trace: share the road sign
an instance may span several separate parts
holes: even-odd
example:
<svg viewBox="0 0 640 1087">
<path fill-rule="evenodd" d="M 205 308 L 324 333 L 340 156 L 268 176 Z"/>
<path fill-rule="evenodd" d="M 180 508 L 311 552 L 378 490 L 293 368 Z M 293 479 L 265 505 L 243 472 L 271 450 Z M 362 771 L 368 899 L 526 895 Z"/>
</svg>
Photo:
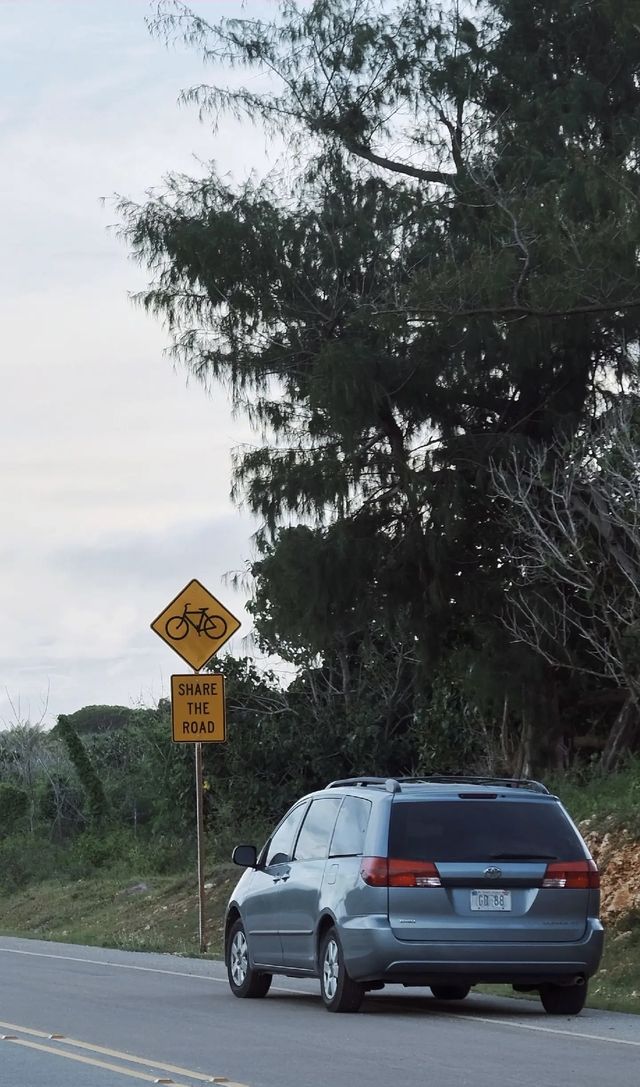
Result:
<svg viewBox="0 0 640 1087">
<path fill-rule="evenodd" d="M 174 742 L 200 742 L 221 743 L 226 741 L 226 731 L 224 678 L 221 674 L 192 675 L 172 675 L 171 680 L 172 736 Z"/>
<path fill-rule="evenodd" d="M 193 668 L 199 671 L 240 627 L 240 621 L 196 579 L 193 579 L 174 599 L 152 623 L 151 628 Z"/>
</svg>

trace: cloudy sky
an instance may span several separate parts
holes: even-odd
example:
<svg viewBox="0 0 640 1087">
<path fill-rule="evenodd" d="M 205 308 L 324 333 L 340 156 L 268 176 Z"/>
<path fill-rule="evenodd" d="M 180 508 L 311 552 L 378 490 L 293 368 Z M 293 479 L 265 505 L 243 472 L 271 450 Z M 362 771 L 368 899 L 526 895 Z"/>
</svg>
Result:
<svg viewBox="0 0 640 1087">
<path fill-rule="evenodd" d="M 197 53 L 181 48 L 168 49 L 146 31 L 147 0 L 0 0 L 0 230 L 1 386 L 0 465 L 0 728 L 14 723 L 14 708 L 22 719 L 54 721 L 57 715 L 90 704 L 151 704 L 168 693 L 170 673 L 184 671 L 182 661 L 149 630 L 149 623 L 192 577 L 197 577 L 242 619 L 244 597 L 225 582 L 225 574 L 242 569 L 251 552 L 252 520 L 229 502 L 231 449 L 251 438 L 242 420 L 233 420 L 223 391 L 208 394 L 163 354 L 169 339 L 160 325 L 134 306 L 128 297 L 146 281 L 109 227 L 117 216 L 101 199 L 117 192 L 138 199 L 170 169 L 198 174 L 198 160 L 215 160 L 220 169 L 238 178 L 265 164 L 265 150 L 255 132 L 230 121 L 214 136 L 193 112 L 176 105 L 180 89 L 216 76 L 203 70 Z M 264 0 L 194 0 L 193 8 L 209 15 L 266 12 Z M 229 645 L 235 653 L 247 652 L 248 621 Z"/>
</svg>

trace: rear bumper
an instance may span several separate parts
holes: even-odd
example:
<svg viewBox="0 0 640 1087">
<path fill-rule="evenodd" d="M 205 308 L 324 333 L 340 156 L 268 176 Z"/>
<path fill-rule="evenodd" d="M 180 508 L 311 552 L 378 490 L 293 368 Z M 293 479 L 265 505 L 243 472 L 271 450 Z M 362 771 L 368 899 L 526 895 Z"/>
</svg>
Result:
<svg viewBox="0 0 640 1087">
<path fill-rule="evenodd" d="M 589 918 L 583 939 L 571 942 L 503 943 L 479 943 L 409 942 L 396 939 L 384 918 L 361 918 L 360 925 L 351 923 L 340 931 L 347 969 L 353 980 L 398 982 L 413 985 L 423 985 L 450 980 L 472 984 L 491 981 L 532 986 L 546 982 L 571 983 L 591 977 L 597 970 L 602 953 L 604 933 L 601 923 L 597 919 Z"/>
</svg>

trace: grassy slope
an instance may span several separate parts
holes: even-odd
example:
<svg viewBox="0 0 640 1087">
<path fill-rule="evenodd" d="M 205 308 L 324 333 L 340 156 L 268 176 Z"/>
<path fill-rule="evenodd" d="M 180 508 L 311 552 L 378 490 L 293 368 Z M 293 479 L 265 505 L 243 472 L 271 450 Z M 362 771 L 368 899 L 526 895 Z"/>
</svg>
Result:
<svg viewBox="0 0 640 1087">
<path fill-rule="evenodd" d="M 139 951 L 158 951 L 186 955 L 198 955 L 198 923 L 197 882 L 194 874 L 149 877 L 124 881 L 106 873 L 71 882 L 47 881 L 0 898 L 0 932 L 5 935 L 19 935 L 42 939 Z M 225 904 L 239 869 L 222 863 L 207 881 L 207 936 L 211 957 L 218 957 L 222 950 L 221 930 Z"/>
</svg>

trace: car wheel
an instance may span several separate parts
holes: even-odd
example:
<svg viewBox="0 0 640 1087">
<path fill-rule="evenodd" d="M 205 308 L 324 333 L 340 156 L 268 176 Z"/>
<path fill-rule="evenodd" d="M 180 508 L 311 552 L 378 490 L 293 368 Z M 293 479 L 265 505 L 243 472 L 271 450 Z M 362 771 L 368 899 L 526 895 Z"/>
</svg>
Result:
<svg viewBox="0 0 640 1087">
<path fill-rule="evenodd" d="M 227 943 L 227 969 L 230 988 L 235 996 L 241 998 L 257 998 L 264 997 L 270 988 L 272 977 L 271 973 L 258 972 L 251 966 L 247 939 L 242 921 L 238 919 L 232 926 Z"/>
<path fill-rule="evenodd" d="M 448 1001 L 465 999 L 468 995 L 470 991 L 470 986 L 450 984 L 452 985 L 442 984 L 444 985 L 430 985 L 432 994 L 437 1000 Z"/>
<path fill-rule="evenodd" d="M 586 1001 L 588 986 L 585 984 L 564 986 L 552 984 L 542 985 L 539 991 L 542 1004 L 547 1013 L 557 1015 L 575 1015 L 582 1011 Z"/>
<path fill-rule="evenodd" d="M 332 927 L 325 934 L 321 943 L 320 958 L 320 976 L 321 994 L 326 1008 L 333 1012 L 354 1012 L 358 1010 L 363 1000 L 365 989 L 363 985 L 352 980 L 346 970 L 342 948 L 336 930 Z"/>
</svg>

